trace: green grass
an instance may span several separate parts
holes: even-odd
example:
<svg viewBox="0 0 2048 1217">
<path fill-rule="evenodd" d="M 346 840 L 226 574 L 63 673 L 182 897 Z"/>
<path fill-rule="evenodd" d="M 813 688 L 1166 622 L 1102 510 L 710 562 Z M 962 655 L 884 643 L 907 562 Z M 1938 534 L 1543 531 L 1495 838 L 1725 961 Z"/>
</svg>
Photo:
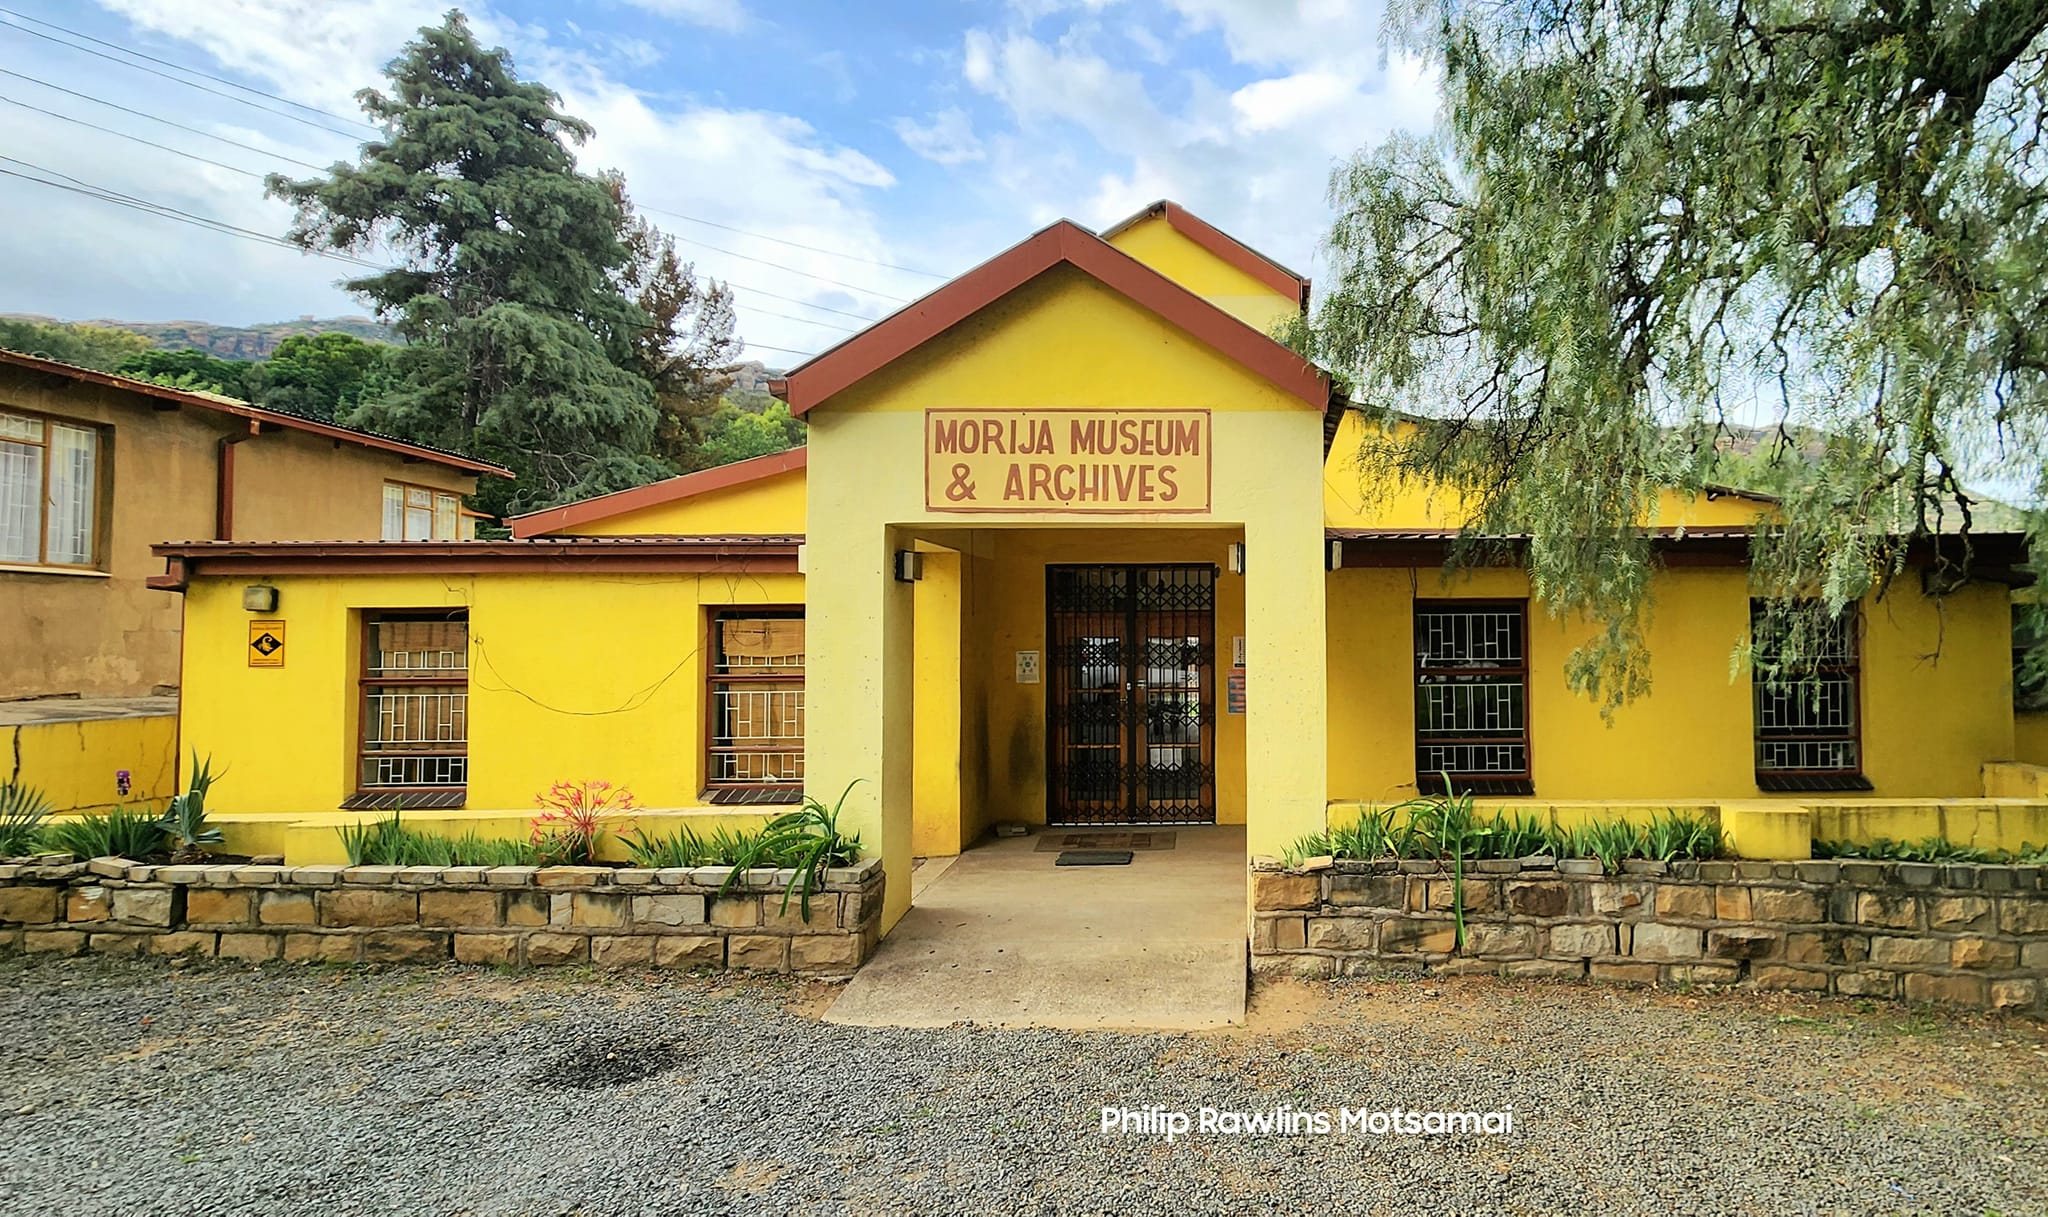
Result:
<svg viewBox="0 0 2048 1217">
<path fill-rule="evenodd" d="M 1304 835 L 1283 851 L 1283 863 L 1294 868 L 1310 857 L 1327 856 L 1345 860 L 1428 859 L 1458 863 L 1480 860 L 1521 858 L 1546 853 L 1559 858 L 1598 858 L 1611 871 L 1627 859 L 1710 859 L 1728 856 L 1726 840 L 1715 817 L 1668 809 L 1653 816 L 1646 826 L 1619 820 L 1594 820 L 1569 829 L 1549 825 L 1536 815 L 1510 810 L 1483 817 L 1475 813 L 1470 795 L 1454 797 L 1427 796 L 1380 808 L 1368 808 L 1354 821 L 1322 832 Z"/>
<path fill-rule="evenodd" d="M 336 829 L 351 865 L 431 866 L 509 866 L 537 864 L 537 851 L 529 842 L 499 838 L 483 838 L 473 830 L 455 838 L 413 829 L 401 822 L 401 812 L 395 809 L 389 817 L 342 826 Z"/>
<path fill-rule="evenodd" d="M 48 848 L 86 858 L 114 856 L 138 860 L 163 852 L 167 844 L 158 817 L 123 807 L 118 807 L 108 812 L 54 820 L 43 826 L 42 841 Z"/>
<path fill-rule="evenodd" d="M 1880 837 L 1866 844 L 1815 838 L 1812 845 L 1813 857 L 1823 859 L 1898 861 L 1931 863 L 2030 864 L 2048 864 L 2048 845 L 2024 844 L 2020 850 L 1991 850 L 1957 844 L 1939 836 L 1932 836 L 1913 842 L 1906 842 Z"/>
</svg>

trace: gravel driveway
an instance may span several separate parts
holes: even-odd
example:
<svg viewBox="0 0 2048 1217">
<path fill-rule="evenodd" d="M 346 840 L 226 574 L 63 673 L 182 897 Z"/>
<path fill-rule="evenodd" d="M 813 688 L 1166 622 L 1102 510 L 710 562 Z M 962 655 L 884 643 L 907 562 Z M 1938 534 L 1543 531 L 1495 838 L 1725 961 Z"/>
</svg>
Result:
<svg viewBox="0 0 2048 1217">
<path fill-rule="evenodd" d="M 2001 1213 L 2048 1213 L 2048 1027 L 1979 1016 L 1744 994 L 1659 994 L 1475 980 L 1261 985 L 1248 1029 L 1180 1036 L 977 1030 L 871 1031 L 819 1024 L 829 986 L 675 977 L 514 976 L 481 969 L 362 971 L 11 959 L 0 968 L 0 1210 L 21 1213 L 1109 1213 Z M 1098 1131 L 1103 1105 L 1259 1110 L 1279 1105 L 1514 1110 L 1513 1135 L 1115 1136 Z"/>
</svg>

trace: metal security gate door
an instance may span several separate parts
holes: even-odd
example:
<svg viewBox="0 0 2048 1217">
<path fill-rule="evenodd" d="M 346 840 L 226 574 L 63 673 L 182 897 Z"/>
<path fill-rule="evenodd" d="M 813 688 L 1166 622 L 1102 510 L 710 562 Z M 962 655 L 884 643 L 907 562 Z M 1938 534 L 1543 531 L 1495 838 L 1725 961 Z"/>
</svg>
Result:
<svg viewBox="0 0 2048 1217">
<path fill-rule="evenodd" d="M 1048 820 L 1054 825 L 1215 823 L 1214 704 L 1214 593 L 1216 568 L 1209 565 L 1133 566 L 1048 566 Z"/>
</svg>

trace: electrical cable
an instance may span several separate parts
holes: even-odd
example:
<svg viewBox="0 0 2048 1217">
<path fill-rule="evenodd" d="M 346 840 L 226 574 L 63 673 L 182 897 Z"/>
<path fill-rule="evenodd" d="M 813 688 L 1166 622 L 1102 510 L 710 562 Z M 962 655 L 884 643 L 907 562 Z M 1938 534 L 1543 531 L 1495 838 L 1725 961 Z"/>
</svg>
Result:
<svg viewBox="0 0 2048 1217">
<path fill-rule="evenodd" d="M 0 75 L 10 76 L 64 94 L 239 148 L 275 158 L 312 170 L 325 171 L 328 167 L 294 158 L 277 152 L 250 145 L 194 127 L 68 88 L 22 73 L 0 67 Z"/>
</svg>

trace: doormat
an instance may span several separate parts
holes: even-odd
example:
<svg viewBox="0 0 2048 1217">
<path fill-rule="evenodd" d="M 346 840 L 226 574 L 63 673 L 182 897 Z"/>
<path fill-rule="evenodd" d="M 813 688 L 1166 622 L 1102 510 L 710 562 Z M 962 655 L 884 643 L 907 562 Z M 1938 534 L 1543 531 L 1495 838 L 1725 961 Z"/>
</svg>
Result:
<svg viewBox="0 0 2048 1217">
<path fill-rule="evenodd" d="M 1134 856 L 1131 850 L 1113 850 L 1086 849 L 1082 850 L 1068 850 L 1060 853 L 1055 862 L 1055 866 L 1118 866 L 1131 864 Z"/>
<path fill-rule="evenodd" d="M 1175 848 L 1177 834 L 1173 831 L 1069 831 L 1048 828 L 1041 835 L 1036 847 L 1038 852 L 1056 852 L 1068 850 L 1170 850 Z"/>
</svg>

